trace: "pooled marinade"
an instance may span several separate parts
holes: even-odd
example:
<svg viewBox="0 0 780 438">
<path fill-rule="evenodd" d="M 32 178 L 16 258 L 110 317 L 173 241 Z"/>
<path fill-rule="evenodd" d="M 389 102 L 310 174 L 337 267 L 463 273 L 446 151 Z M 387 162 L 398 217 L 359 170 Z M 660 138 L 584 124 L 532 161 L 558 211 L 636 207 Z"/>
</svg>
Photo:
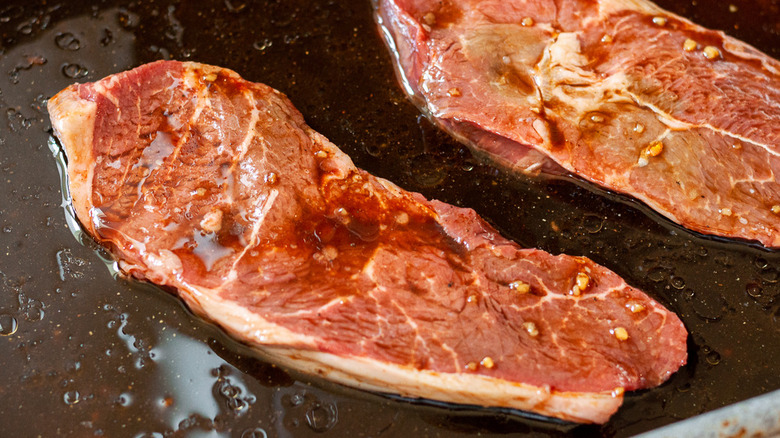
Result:
<svg viewBox="0 0 780 438">
<path fill-rule="evenodd" d="M 780 186 L 775 175 L 780 167 L 780 62 L 725 34 L 703 28 L 643 0 L 556 1 L 380 0 L 377 6 L 379 22 L 398 63 L 398 70 L 407 92 L 449 132 L 503 166 L 526 172 L 570 173 L 614 191 L 633 196 L 680 225 L 704 234 L 757 241 L 768 247 L 780 247 Z"/>
<path fill-rule="evenodd" d="M 156 62 L 91 83 L 70 86 L 48 101 L 53 127 L 67 153 L 70 188 L 76 213 L 86 230 L 115 256 L 123 273 L 175 290 L 191 308 L 278 362 L 361 388 L 450 402 L 517 408 L 572 421 L 604 423 L 621 405 L 624 391 L 658 386 L 686 362 L 686 330 L 676 315 L 605 268 L 587 259 L 524 249 L 502 237 L 471 210 L 431 201 L 357 169 L 343 151 L 309 128 L 285 96 L 267 86 L 242 80 L 235 72 L 199 63 Z"/>
</svg>

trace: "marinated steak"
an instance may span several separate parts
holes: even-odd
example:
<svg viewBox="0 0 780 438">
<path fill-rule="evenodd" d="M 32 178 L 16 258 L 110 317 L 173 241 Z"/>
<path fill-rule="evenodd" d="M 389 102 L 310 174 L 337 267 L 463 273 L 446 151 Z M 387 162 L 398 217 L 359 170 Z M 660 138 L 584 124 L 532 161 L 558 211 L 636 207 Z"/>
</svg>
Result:
<svg viewBox="0 0 780 438">
<path fill-rule="evenodd" d="M 604 422 L 620 407 L 623 391 L 658 386 L 686 362 L 686 330 L 678 318 L 645 294 L 629 286 L 614 273 L 583 257 L 555 256 L 535 249 L 524 249 L 501 237 L 471 210 L 427 200 L 356 168 L 348 157 L 324 137 L 310 129 L 285 96 L 267 86 L 242 80 L 234 71 L 201 64 L 160 61 L 92 83 L 71 85 L 48 102 L 54 130 L 66 150 L 73 205 L 85 229 L 113 253 L 122 272 L 175 290 L 191 308 L 278 362 L 360 388 L 451 402 L 522 409 L 577 422 Z"/>
<path fill-rule="evenodd" d="M 758 241 L 767 246 L 780 247 L 780 188 L 776 176 L 780 166 L 780 62 L 720 32 L 705 29 L 643 0 L 378 0 L 378 20 L 398 63 L 398 71 L 408 93 L 451 133 L 504 166 L 524 171 L 540 169 L 555 173 L 569 172 L 608 189 L 634 196 L 678 224 L 702 233 Z"/>
</svg>

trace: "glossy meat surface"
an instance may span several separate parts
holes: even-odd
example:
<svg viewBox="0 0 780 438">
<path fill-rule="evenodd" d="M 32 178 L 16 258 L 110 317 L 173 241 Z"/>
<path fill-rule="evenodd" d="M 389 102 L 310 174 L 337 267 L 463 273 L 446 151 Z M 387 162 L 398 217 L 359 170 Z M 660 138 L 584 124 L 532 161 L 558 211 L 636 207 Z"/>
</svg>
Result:
<svg viewBox="0 0 780 438">
<path fill-rule="evenodd" d="M 70 86 L 48 102 L 54 130 L 67 152 L 71 193 L 78 217 L 91 236 L 111 250 L 123 272 L 175 290 L 193 309 L 279 362 L 357 387 L 452 402 L 519 408 L 574 421 L 603 422 L 620 406 L 623 391 L 660 385 L 686 361 L 686 330 L 676 316 L 608 270 L 589 260 L 522 248 L 501 237 L 472 211 L 425 199 L 357 169 L 337 147 L 309 128 L 284 95 L 264 85 L 245 81 L 232 71 L 198 63 L 156 62 L 88 84 Z"/>
<path fill-rule="evenodd" d="M 780 166 L 780 62 L 723 33 L 705 29 L 643 0 L 484 0 L 379 0 L 378 19 L 399 63 L 398 69 L 408 93 L 451 133 L 502 165 L 523 171 L 569 172 L 613 191 L 632 195 L 673 221 L 700 233 L 758 241 L 769 247 L 780 247 L 780 187 L 776 176 Z"/>
</svg>

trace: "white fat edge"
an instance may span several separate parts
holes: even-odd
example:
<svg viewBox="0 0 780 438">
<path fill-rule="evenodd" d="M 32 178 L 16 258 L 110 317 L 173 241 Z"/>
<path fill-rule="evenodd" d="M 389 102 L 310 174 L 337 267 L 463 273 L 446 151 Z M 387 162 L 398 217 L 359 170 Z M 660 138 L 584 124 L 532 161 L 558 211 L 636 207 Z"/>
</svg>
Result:
<svg viewBox="0 0 780 438">
<path fill-rule="evenodd" d="M 366 390 L 398 394 L 409 397 L 418 397 L 447 402 L 518 409 L 571 421 L 604 423 L 622 404 L 622 395 L 613 395 L 609 392 L 592 393 L 555 391 L 546 386 L 535 386 L 477 374 L 463 373 L 446 373 L 423 370 L 362 357 L 339 356 L 316 351 L 258 345 L 260 351 L 276 362 L 307 373 L 322 376 L 342 384 Z"/>
<path fill-rule="evenodd" d="M 79 98 L 76 88 L 72 86 L 58 94 L 50 100 L 48 106 L 49 112 L 52 116 L 52 126 L 55 133 L 65 150 L 65 154 L 68 160 L 67 171 L 72 202 L 78 218 L 85 224 L 91 224 L 89 210 L 93 206 L 92 197 L 92 185 L 94 176 L 95 158 L 92 153 L 95 118 L 97 103 Z"/>
<path fill-rule="evenodd" d="M 180 281 L 176 286 L 179 291 L 179 295 L 196 311 L 207 318 L 219 324 L 234 336 L 257 346 L 272 346 L 276 345 L 297 346 L 301 348 L 316 348 L 318 338 L 311 336 L 294 332 L 286 328 L 267 320 L 257 313 L 251 311 L 243 306 L 228 300 L 223 299 L 220 295 L 222 288 L 214 289 L 192 285 Z"/>
<path fill-rule="evenodd" d="M 669 13 L 648 0 L 600 0 L 597 2 L 599 9 L 599 18 L 602 20 L 614 14 L 622 11 L 629 10 L 650 15 L 670 15 Z"/>
</svg>

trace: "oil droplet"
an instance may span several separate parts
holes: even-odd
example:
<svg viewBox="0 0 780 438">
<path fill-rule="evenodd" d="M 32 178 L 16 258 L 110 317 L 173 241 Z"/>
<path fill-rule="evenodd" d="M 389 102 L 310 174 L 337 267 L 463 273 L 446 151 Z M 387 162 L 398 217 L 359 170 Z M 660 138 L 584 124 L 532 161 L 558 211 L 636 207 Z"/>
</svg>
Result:
<svg viewBox="0 0 780 438">
<path fill-rule="evenodd" d="M 706 321 L 717 321 L 721 319 L 726 307 L 725 299 L 721 296 L 710 296 L 705 298 L 695 299 L 692 302 L 692 307 L 697 316 Z"/>
<path fill-rule="evenodd" d="M 424 154 L 413 158 L 408 163 L 409 173 L 415 183 L 424 188 L 431 188 L 437 186 L 443 182 L 446 176 L 446 168 L 432 156 Z"/>
<path fill-rule="evenodd" d="M 666 274 L 666 269 L 662 267 L 654 267 L 648 271 L 647 278 L 652 281 L 657 283 L 662 281 L 666 279 L 667 275 Z"/>
<path fill-rule="evenodd" d="M 68 405 L 74 405 L 80 401 L 80 395 L 78 391 L 73 390 L 65 393 L 63 397 L 64 402 Z"/>
<path fill-rule="evenodd" d="M 591 214 L 586 214 L 583 219 L 583 226 L 588 233 L 593 234 L 599 233 L 603 229 L 604 223 L 604 218 Z"/>
<path fill-rule="evenodd" d="M 715 351 L 710 351 L 710 352 L 706 354 L 706 361 L 711 365 L 717 365 L 720 363 L 721 359 L 720 354 Z"/>
<path fill-rule="evenodd" d="M 266 50 L 272 46 L 273 42 L 271 39 L 266 38 L 266 39 L 255 41 L 257 42 L 253 43 L 253 48 L 261 52 L 265 51 Z"/>
<path fill-rule="evenodd" d="M 246 5 L 245 3 L 236 1 L 234 0 L 233 1 L 229 0 L 225 0 L 224 2 L 228 11 L 232 13 L 238 13 L 245 9 Z"/>
<path fill-rule="evenodd" d="M 117 19 L 120 25 L 127 30 L 131 30 L 138 26 L 140 19 L 139 15 L 129 11 L 123 7 L 118 9 L 117 15 Z"/>
<path fill-rule="evenodd" d="M 746 293 L 753 298 L 757 298 L 761 297 L 763 293 L 763 289 L 759 284 L 753 283 L 749 283 L 746 287 Z"/>
<path fill-rule="evenodd" d="M 338 419 L 336 407 L 333 405 L 328 403 L 326 404 L 319 404 L 310 409 L 306 414 L 306 420 L 309 427 L 316 432 L 325 432 L 332 428 L 336 423 Z"/>
<path fill-rule="evenodd" d="M 300 406 L 304 403 L 305 399 L 303 395 L 301 394 L 293 394 L 290 398 L 290 402 L 291 406 L 295 407 Z"/>
<path fill-rule="evenodd" d="M 8 336 L 12 335 L 16 332 L 18 328 L 18 324 L 16 318 L 9 314 L 0 314 L 0 335 L 4 336 Z"/>
<path fill-rule="evenodd" d="M 766 269 L 770 266 L 767 260 L 761 257 L 757 257 L 754 261 L 754 265 L 758 268 L 761 269 Z"/>
<path fill-rule="evenodd" d="M 681 290 L 685 288 L 686 284 L 683 278 L 676 276 L 671 279 L 671 286 L 675 288 L 676 289 Z"/>
<path fill-rule="evenodd" d="M 258 428 L 247 429 L 243 431 L 242 435 L 241 433 L 241 438 L 267 438 L 268 436 L 264 429 L 258 427 Z"/>
<path fill-rule="evenodd" d="M 765 269 L 759 274 L 762 280 L 766 281 L 768 283 L 777 283 L 780 279 L 780 272 L 776 269 L 772 267 L 768 267 L 770 268 Z"/>
<path fill-rule="evenodd" d="M 686 382 L 677 387 L 677 391 L 683 393 L 688 392 L 691 390 L 692 386 L 690 382 Z"/>
<path fill-rule="evenodd" d="M 74 51 L 78 50 L 80 47 L 80 42 L 75 36 L 75 35 L 69 32 L 64 33 L 59 33 L 55 38 L 55 43 L 60 49 Z"/>
<path fill-rule="evenodd" d="M 117 404 L 124 407 L 129 406 L 132 402 L 132 397 L 129 393 L 123 393 L 119 395 L 119 396 L 116 400 Z"/>
<path fill-rule="evenodd" d="M 62 73 L 67 77 L 73 79 L 78 79 L 87 76 L 89 72 L 88 69 L 78 64 L 72 63 L 65 63 L 62 68 Z"/>
</svg>

